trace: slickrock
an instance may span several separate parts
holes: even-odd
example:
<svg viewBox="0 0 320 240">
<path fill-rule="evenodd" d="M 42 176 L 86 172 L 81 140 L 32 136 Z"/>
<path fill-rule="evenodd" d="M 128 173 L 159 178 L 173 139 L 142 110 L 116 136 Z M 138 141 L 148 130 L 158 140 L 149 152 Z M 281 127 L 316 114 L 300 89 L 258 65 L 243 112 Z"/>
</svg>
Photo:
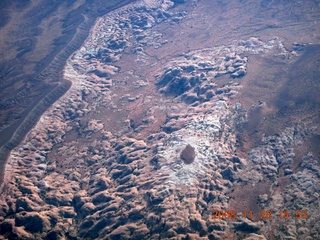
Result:
<svg viewBox="0 0 320 240">
<path fill-rule="evenodd" d="M 247 131 L 241 131 L 250 121 L 249 109 L 235 98 L 249 84 L 251 59 L 275 58 L 285 65 L 297 60 L 301 53 L 299 44 L 294 44 L 294 50 L 287 50 L 280 39 L 263 40 L 258 37 L 247 37 L 223 44 L 202 43 L 196 48 L 182 50 L 168 38 L 178 32 L 178 24 L 185 28 L 189 14 L 196 14 L 197 1 L 154 1 L 137 2 L 98 19 L 89 36 L 80 49 L 69 58 L 64 70 L 64 78 L 72 83 L 70 90 L 43 115 L 35 127 L 21 144 L 11 152 L 6 169 L 5 183 L 2 188 L 0 206 L 0 233 L 8 239 L 195 239 L 225 239 L 239 233 L 241 239 L 268 239 L 270 228 L 278 230 L 269 234 L 281 238 L 295 238 L 317 236 L 318 219 L 316 215 L 311 216 L 304 222 L 291 218 L 286 229 L 274 218 L 268 221 L 257 221 L 246 219 L 213 219 L 213 210 L 225 210 L 238 207 L 237 212 L 250 211 L 239 207 L 279 210 L 285 207 L 292 211 L 296 209 L 307 209 L 310 213 L 317 210 L 320 174 L 316 159 L 311 152 L 303 154 L 300 171 L 294 167 L 296 154 L 295 149 L 305 143 L 316 130 L 310 124 L 294 123 L 275 134 L 263 134 L 257 145 L 252 144 L 245 155 L 238 149 L 245 148 Z M 246 198 L 251 189 L 255 189 L 252 198 Z M 290 185 L 282 184 L 290 178 Z"/>
</svg>

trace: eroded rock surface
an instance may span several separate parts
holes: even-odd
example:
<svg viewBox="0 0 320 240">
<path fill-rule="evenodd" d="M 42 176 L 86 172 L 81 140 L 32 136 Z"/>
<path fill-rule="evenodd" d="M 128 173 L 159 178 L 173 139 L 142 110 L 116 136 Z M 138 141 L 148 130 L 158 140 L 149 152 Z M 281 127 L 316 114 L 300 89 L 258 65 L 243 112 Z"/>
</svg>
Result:
<svg viewBox="0 0 320 240">
<path fill-rule="evenodd" d="M 316 116 L 311 116 L 305 123 L 292 119 L 289 125 L 274 134 L 267 134 L 269 116 L 279 111 L 265 95 L 258 96 L 269 100 L 264 103 L 254 97 L 254 102 L 259 102 L 258 106 L 248 106 L 249 100 L 242 94 L 249 85 L 259 81 L 252 78 L 254 70 L 265 71 L 267 67 L 259 63 L 276 61 L 274 69 L 285 68 L 297 60 L 305 52 L 296 47 L 307 44 L 294 45 L 292 49 L 284 46 L 283 37 L 271 37 L 264 40 L 257 37 L 246 36 L 227 42 L 220 40 L 214 44 L 210 40 L 194 40 L 190 24 L 191 18 L 199 25 L 194 16 L 200 14 L 217 22 L 210 12 L 202 9 L 211 6 L 208 2 L 184 1 L 140 1 L 98 19 L 88 38 L 79 50 L 70 57 L 64 69 L 64 78 L 73 82 L 70 90 L 42 116 L 37 125 L 11 154 L 6 169 L 5 183 L 1 190 L 0 221 L 0 232 L 4 239 L 226 239 L 313 238 L 318 236 L 318 213 L 319 172 L 316 152 L 299 150 L 311 136 L 317 135 Z M 267 219 L 244 217 L 243 212 L 252 210 L 255 217 L 261 209 L 270 209 L 276 214 L 282 209 L 308 211 L 308 218 L 296 220 L 293 216 L 285 223 L 277 216 Z M 213 211 L 234 209 L 239 213 L 235 219 L 213 219 Z M 253 122 L 251 109 L 258 109 L 263 117 Z M 248 126 L 254 126 L 261 135 L 256 142 L 252 143 L 256 133 L 248 130 Z M 197 47 L 176 44 L 191 39 L 197 42 Z M 207 39 L 206 35 L 199 35 L 199 39 Z"/>
</svg>

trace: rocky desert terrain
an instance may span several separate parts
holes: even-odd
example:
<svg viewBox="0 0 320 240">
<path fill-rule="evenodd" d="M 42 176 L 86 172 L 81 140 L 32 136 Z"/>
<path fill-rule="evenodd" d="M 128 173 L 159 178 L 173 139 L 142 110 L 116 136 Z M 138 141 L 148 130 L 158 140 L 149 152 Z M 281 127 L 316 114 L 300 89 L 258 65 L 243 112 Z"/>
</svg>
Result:
<svg viewBox="0 0 320 240">
<path fill-rule="evenodd" d="M 65 2 L 61 1 L 46 2 L 39 0 L 22 0 L 14 1 L 3 0 L 0 4 L 0 49 L 1 53 L 0 62 L 0 133 L 0 181 L 2 183 L 6 160 L 11 150 L 17 146 L 38 120 L 43 112 L 69 89 L 71 83 L 63 78 L 62 71 L 69 56 L 82 45 L 97 17 L 133 1 L 126 0 L 118 1 L 82 0 Z"/>
<path fill-rule="evenodd" d="M 0 214 L 0 239 L 253 239 L 320 239 L 320 218 L 319 203 L 320 181 L 319 79 L 320 70 L 320 5 L 318 1 L 262 1 L 160 0 L 143 0 L 128 4 L 97 18 L 88 36 L 66 61 L 62 71 L 61 91 L 54 89 L 39 102 L 40 106 L 50 106 L 40 117 L 33 120 L 36 124 L 23 140 L 15 142 L 6 163 L 1 191 Z M 31 110 L 40 115 L 45 108 Z M 11 139 L 20 134 L 19 128 Z"/>
</svg>

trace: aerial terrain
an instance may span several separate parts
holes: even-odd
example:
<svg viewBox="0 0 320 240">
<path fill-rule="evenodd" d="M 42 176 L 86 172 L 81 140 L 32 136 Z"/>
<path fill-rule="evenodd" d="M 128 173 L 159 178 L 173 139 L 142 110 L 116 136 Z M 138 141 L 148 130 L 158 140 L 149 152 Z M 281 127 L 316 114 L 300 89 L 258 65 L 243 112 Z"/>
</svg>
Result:
<svg viewBox="0 0 320 240">
<path fill-rule="evenodd" d="M 45 2 L 40 0 L 6 1 L 0 2 L 0 182 L 0 239 L 247 239 L 320 239 L 320 2 L 316 0 L 136 0 L 115 0 L 111 1 L 83 0 Z"/>
</svg>

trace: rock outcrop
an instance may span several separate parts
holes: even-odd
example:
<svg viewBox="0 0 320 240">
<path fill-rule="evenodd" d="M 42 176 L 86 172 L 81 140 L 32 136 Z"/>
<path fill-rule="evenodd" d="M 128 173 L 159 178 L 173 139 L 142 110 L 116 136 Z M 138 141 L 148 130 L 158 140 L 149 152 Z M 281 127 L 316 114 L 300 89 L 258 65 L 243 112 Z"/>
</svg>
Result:
<svg viewBox="0 0 320 240">
<path fill-rule="evenodd" d="M 250 58 L 266 57 L 281 59 L 283 65 L 290 64 L 285 56 L 296 60 L 297 50 L 287 51 L 279 39 L 267 41 L 254 37 L 214 46 L 203 43 L 187 53 L 171 54 L 174 49 L 188 49 L 170 41 L 170 35 L 177 37 L 177 28 L 190 29 L 188 14 L 197 14 L 197 3 L 206 6 L 207 2 L 171 1 L 143 1 L 128 6 L 98 19 L 88 38 L 79 50 L 70 57 L 64 69 L 64 78 L 72 82 L 70 90 L 44 113 L 33 130 L 29 132 L 24 141 L 12 151 L 6 167 L 5 183 L 1 190 L 0 213 L 0 233 L 5 239 L 224 239 L 237 236 L 242 239 L 265 239 L 276 236 L 280 238 L 315 237 L 318 231 L 317 216 L 311 216 L 304 222 L 291 217 L 287 228 L 276 219 L 254 219 L 250 216 L 244 216 L 244 211 L 270 209 L 277 212 L 285 207 L 292 211 L 296 210 L 316 212 L 319 187 L 319 171 L 314 154 L 302 152 L 301 170 L 295 167 L 295 151 L 317 131 L 311 124 L 293 123 L 276 134 L 264 134 L 257 144 L 246 148 L 246 131 L 239 132 L 248 120 L 249 111 L 236 98 L 250 76 Z M 213 218 L 213 210 L 225 211 L 237 208 L 238 215 L 233 219 L 227 219 L 226 214 Z M 277 229 L 277 233 L 270 233 L 270 228 Z M 241 147 L 248 151 L 244 153 L 238 151 Z"/>
</svg>

